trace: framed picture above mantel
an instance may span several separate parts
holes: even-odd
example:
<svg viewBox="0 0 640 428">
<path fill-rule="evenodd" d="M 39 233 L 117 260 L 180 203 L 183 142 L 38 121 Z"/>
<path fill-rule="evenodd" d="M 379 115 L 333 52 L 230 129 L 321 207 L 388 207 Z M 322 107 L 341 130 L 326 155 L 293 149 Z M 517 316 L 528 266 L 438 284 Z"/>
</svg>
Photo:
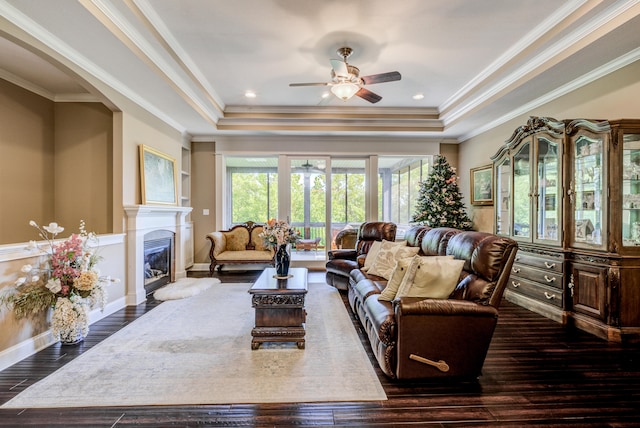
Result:
<svg viewBox="0 0 640 428">
<path fill-rule="evenodd" d="M 474 168 L 471 169 L 470 185 L 471 183 L 471 205 L 493 205 L 493 164 L 483 166 Z"/>
<path fill-rule="evenodd" d="M 163 153 L 145 145 L 139 145 L 140 160 L 141 188 L 142 204 L 177 205 L 177 168 L 175 159 Z"/>
</svg>

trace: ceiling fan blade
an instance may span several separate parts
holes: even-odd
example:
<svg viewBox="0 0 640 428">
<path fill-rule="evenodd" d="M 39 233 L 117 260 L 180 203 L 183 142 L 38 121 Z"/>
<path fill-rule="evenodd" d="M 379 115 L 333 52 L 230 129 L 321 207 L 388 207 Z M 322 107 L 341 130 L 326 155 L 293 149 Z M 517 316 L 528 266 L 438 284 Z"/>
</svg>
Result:
<svg viewBox="0 0 640 428">
<path fill-rule="evenodd" d="M 289 85 L 290 87 L 309 86 L 328 86 L 331 84 L 329 83 L 326 82 L 322 83 L 290 83 Z"/>
<path fill-rule="evenodd" d="M 333 69 L 336 76 L 348 78 L 350 76 L 348 68 L 346 62 L 345 62 L 341 60 L 334 59 L 330 59 L 331 64 Z"/>
<path fill-rule="evenodd" d="M 396 71 L 392 72 L 384 73 L 361 77 L 363 84 L 367 85 L 387 82 L 401 80 L 401 74 Z"/>
<path fill-rule="evenodd" d="M 371 103 L 376 103 L 382 99 L 382 97 L 364 88 L 361 88 L 357 93 L 356 91 L 355 95 Z"/>
</svg>

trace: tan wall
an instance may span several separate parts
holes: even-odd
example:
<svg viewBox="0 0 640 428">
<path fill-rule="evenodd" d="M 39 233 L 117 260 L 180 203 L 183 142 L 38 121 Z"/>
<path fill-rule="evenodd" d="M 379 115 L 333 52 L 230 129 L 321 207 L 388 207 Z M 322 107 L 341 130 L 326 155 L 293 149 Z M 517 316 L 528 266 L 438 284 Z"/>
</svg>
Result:
<svg viewBox="0 0 640 428">
<path fill-rule="evenodd" d="M 55 111 L 55 218 L 58 223 L 75 230 L 81 219 L 85 220 L 88 229 L 100 234 L 112 232 L 112 181 L 112 143 L 113 139 L 112 112 L 103 105 L 96 103 L 56 103 Z"/>
<path fill-rule="evenodd" d="M 215 143 L 196 143 L 192 144 L 191 163 L 192 190 L 191 194 L 193 210 L 191 216 L 194 223 L 194 257 L 195 263 L 209 263 L 209 252 L 210 244 L 205 237 L 207 233 L 215 230 L 215 182 L 216 178 L 215 161 Z M 202 211 L 206 209 L 209 210 L 209 215 L 204 215 Z"/>
<path fill-rule="evenodd" d="M 451 167 L 456 169 L 456 173 L 458 174 L 457 166 L 459 161 L 459 148 L 457 144 L 440 144 L 440 154 L 446 158 L 448 163 Z"/>
<path fill-rule="evenodd" d="M 28 224 L 29 220 L 34 220 L 40 224 L 54 221 L 54 137 L 53 133 L 54 123 L 54 103 L 0 79 L 0 244 L 25 241 L 34 238 L 34 230 Z"/>
<path fill-rule="evenodd" d="M 161 152 L 176 160 L 178 173 L 181 169 L 181 158 L 182 136 L 179 132 L 168 127 L 164 128 L 158 127 L 153 122 L 149 122 L 135 115 L 123 112 L 123 157 L 124 161 L 123 170 L 123 204 L 141 204 L 141 196 L 139 158 L 139 146 L 143 144 Z M 180 186 L 179 177 L 175 178 Z"/>
<path fill-rule="evenodd" d="M 530 116 L 549 116 L 557 119 L 586 118 L 605 119 L 640 118 L 640 60 L 630 65 L 560 98 L 535 109 L 485 133 L 472 138 L 460 144 L 460 187 L 468 206 L 470 189 L 469 182 L 469 172 L 471 168 L 490 163 L 490 159 L 511 135 L 516 128 L 526 123 Z M 492 205 L 487 207 L 472 207 L 471 214 L 475 227 L 479 230 L 492 232 L 494 211 Z"/>
</svg>

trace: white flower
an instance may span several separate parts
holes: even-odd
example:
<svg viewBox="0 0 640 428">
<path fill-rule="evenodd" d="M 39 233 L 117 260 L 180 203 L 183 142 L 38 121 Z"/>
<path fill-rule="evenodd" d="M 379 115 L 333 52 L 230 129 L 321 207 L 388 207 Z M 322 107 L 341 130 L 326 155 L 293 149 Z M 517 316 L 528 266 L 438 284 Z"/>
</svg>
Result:
<svg viewBox="0 0 640 428">
<path fill-rule="evenodd" d="M 60 226 L 55 222 L 51 222 L 48 226 L 43 226 L 43 229 L 55 236 L 56 235 L 64 231 L 64 228 Z"/>
<path fill-rule="evenodd" d="M 35 240 L 30 240 L 27 247 L 27 250 L 37 250 L 38 248 L 37 244 Z"/>
<path fill-rule="evenodd" d="M 62 288 L 61 284 L 59 279 L 50 279 L 45 286 L 48 289 L 54 294 L 60 292 Z"/>
<path fill-rule="evenodd" d="M 16 286 L 19 286 L 25 283 L 26 281 L 26 277 L 21 277 L 17 279 L 15 283 Z"/>
<path fill-rule="evenodd" d="M 40 277 L 39 275 L 33 275 L 31 278 L 31 282 L 33 283 L 37 283 L 39 281 Z"/>
<path fill-rule="evenodd" d="M 33 269 L 32 265 L 28 264 L 26 264 L 21 268 L 21 272 L 25 273 L 29 273 Z"/>
<path fill-rule="evenodd" d="M 30 219 L 29 224 L 30 226 L 34 227 L 38 227 L 37 223 L 35 221 L 31 220 Z"/>
</svg>

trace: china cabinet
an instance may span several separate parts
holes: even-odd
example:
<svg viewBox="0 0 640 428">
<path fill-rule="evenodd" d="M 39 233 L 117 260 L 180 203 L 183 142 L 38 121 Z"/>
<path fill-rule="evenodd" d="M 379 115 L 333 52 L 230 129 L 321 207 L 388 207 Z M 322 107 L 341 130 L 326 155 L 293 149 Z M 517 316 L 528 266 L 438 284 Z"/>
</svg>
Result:
<svg viewBox="0 0 640 428">
<path fill-rule="evenodd" d="M 526 124 L 518 128 L 493 158 L 495 187 L 495 233 L 517 239 L 520 246 L 505 295 L 507 299 L 564 324 L 571 325 L 613 341 L 640 340 L 640 120 L 595 121 L 580 119 L 572 120 L 532 117 Z"/>
</svg>

